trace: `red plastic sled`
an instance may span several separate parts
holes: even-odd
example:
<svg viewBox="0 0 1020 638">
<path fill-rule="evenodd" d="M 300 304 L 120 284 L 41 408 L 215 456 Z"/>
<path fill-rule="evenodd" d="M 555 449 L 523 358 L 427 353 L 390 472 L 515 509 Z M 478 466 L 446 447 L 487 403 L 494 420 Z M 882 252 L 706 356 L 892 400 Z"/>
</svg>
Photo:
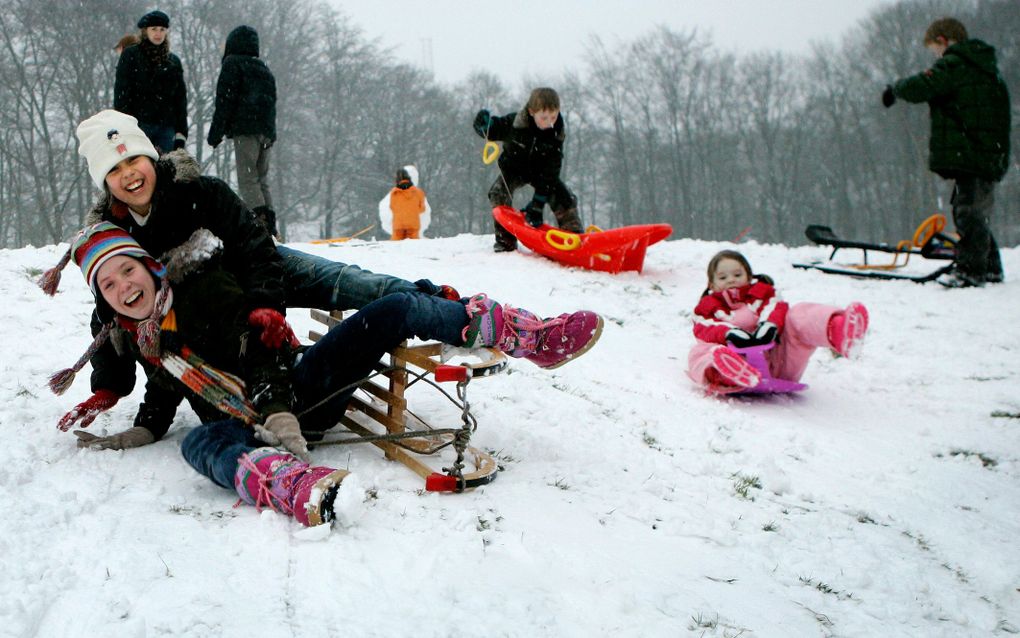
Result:
<svg viewBox="0 0 1020 638">
<path fill-rule="evenodd" d="M 522 213 L 508 206 L 500 206 L 493 209 L 493 217 L 525 246 L 534 252 L 564 264 L 599 271 L 614 273 L 631 270 L 641 272 L 647 247 L 669 236 L 672 232 L 672 226 L 666 223 L 628 226 L 615 229 L 575 234 L 544 224 L 537 229 L 527 224 Z"/>
</svg>

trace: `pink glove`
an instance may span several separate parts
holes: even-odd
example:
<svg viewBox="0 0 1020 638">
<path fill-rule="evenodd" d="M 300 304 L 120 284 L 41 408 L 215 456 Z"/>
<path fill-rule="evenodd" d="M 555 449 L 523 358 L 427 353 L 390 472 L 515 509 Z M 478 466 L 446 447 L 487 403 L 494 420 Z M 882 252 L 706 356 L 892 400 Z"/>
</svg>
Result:
<svg viewBox="0 0 1020 638">
<path fill-rule="evenodd" d="M 257 308 L 250 313 L 248 319 L 250 325 L 262 328 L 260 338 L 264 345 L 271 349 L 280 349 L 286 343 L 295 348 L 299 347 L 300 343 L 283 315 L 274 309 L 268 308 Z"/>
<path fill-rule="evenodd" d="M 87 400 L 79 404 L 72 410 L 63 416 L 58 423 L 58 429 L 65 432 L 80 419 L 80 427 L 85 428 L 89 426 L 99 414 L 115 406 L 121 397 L 109 390 L 99 389 Z"/>
</svg>

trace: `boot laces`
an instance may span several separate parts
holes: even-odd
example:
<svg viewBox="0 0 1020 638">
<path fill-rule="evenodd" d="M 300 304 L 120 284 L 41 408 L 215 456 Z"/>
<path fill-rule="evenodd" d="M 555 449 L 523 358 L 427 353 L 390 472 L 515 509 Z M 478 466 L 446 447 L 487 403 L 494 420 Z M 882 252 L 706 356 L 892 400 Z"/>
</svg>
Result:
<svg viewBox="0 0 1020 638">
<path fill-rule="evenodd" d="M 295 480 L 306 472 L 310 466 L 306 463 L 300 462 L 293 465 L 285 471 L 278 474 L 273 472 L 263 473 L 249 457 L 246 453 L 240 460 L 240 464 L 251 472 L 257 477 L 258 491 L 255 496 L 256 500 L 255 506 L 257 511 L 261 511 L 262 507 L 266 506 L 274 512 L 282 512 L 288 515 L 293 515 L 293 509 L 289 498 L 279 499 L 280 507 L 276 507 L 273 502 L 274 493 L 270 490 L 274 481 L 280 481 L 283 488 L 287 490 L 289 496 Z"/>
<path fill-rule="evenodd" d="M 537 350 L 539 346 L 546 347 L 544 337 L 548 335 L 547 330 L 565 324 L 567 320 L 567 314 L 548 319 L 539 319 L 526 311 L 504 304 L 503 316 L 504 320 L 503 331 L 500 337 L 501 349 L 509 350 L 522 345 L 532 345 L 528 342 L 533 342 L 532 350 Z"/>
</svg>

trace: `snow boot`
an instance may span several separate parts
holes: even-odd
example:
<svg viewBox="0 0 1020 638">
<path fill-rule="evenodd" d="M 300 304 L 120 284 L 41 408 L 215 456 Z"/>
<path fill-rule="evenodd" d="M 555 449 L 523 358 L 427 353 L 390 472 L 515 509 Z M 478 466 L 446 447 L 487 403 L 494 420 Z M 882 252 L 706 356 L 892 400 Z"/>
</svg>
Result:
<svg viewBox="0 0 1020 638">
<path fill-rule="evenodd" d="M 494 225 L 495 241 L 493 247 L 494 252 L 500 253 L 503 252 L 512 252 L 517 250 L 517 241 L 516 237 L 502 226 L 498 222 L 494 221 Z"/>
<path fill-rule="evenodd" d="M 858 302 L 853 302 L 843 311 L 835 313 L 830 317 L 827 328 L 827 336 L 832 348 L 837 354 L 852 359 L 858 357 L 868 328 L 869 319 L 868 312 L 864 305 Z"/>
<path fill-rule="evenodd" d="M 579 234 L 584 233 L 584 228 L 578 215 L 576 206 L 566 209 L 554 210 L 554 215 L 557 221 L 559 228 L 566 231 Z"/>
<path fill-rule="evenodd" d="M 706 375 L 711 385 L 732 388 L 746 389 L 753 388 L 761 382 L 761 372 L 749 363 L 741 356 L 726 346 L 719 346 L 712 351 L 713 367 L 706 370 Z"/>
<path fill-rule="evenodd" d="M 290 454 L 275 448 L 263 447 L 244 454 L 240 458 L 234 481 L 236 490 L 242 500 L 258 509 L 265 505 L 273 510 L 291 515 L 303 525 L 309 527 L 331 522 L 334 517 L 333 504 L 342 480 L 348 475 L 347 471 L 324 467 L 313 467 Z"/>
<path fill-rule="evenodd" d="M 512 357 L 524 358 L 545 369 L 554 369 L 587 352 L 600 338 L 604 323 L 599 315 L 590 311 L 579 311 L 568 314 L 564 313 L 555 318 L 539 319 L 533 312 L 503 304 L 498 304 L 482 293 L 471 298 L 466 306 L 469 322 L 462 335 L 466 348 L 494 346 Z"/>
</svg>

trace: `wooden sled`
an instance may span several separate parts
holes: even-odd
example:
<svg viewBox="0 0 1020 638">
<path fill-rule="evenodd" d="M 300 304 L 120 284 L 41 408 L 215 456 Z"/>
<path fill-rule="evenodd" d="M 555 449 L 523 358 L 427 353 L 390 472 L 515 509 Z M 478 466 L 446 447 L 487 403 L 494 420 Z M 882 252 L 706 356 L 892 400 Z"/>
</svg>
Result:
<svg viewBox="0 0 1020 638">
<path fill-rule="evenodd" d="M 399 461 L 424 479 L 426 491 L 449 491 L 458 492 L 490 483 L 496 478 L 498 466 L 492 455 L 468 445 L 470 434 L 477 426 L 466 398 L 466 389 L 471 379 L 500 373 L 506 369 L 508 362 L 505 354 L 494 348 L 472 350 L 469 356 L 479 359 L 479 363 L 444 364 L 441 359 L 445 345 L 435 342 L 411 346 L 405 342 L 394 349 L 375 366 L 376 375 L 361 382 L 359 389 L 369 396 L 363 398 L 356 393 L 350 400 L 347 413 L 340 418 L 340 423 L 356 435 L 339 438 L 326 438 L 312 445 L 371 443 L 383 450 L 387 459 Z M 455 428 L 434 428 L 408 409 L 404 394 L 408 387 L 420 380 L 434 386 L 460 409 L 461 426 Z M 422 457 L 437 457 L 440 450 L 451 446 L 457 451 L 457 460 L 441 473 L 425 462 Z M 329 313 L 313 309 L 311 317 L 329 329 L 343 321 L 343 314 L 337 310 Z M 436 384 L 450 381 L 457 381 L 457 400 L 453 398 Z M 386 431 L 380 434 L 365 425 L 366 418 L 383 427 Z M 473 471 L 463 471 L 464 456 L 472 458 L 474 467 Z M 313 342 L 321 339 L 324 333 L 309 331 L 309 337 Z M 357 420 L 351 412 L 364 416 Z M 408 430 L 408 422 L 417 426 Z"/>
</svg>

